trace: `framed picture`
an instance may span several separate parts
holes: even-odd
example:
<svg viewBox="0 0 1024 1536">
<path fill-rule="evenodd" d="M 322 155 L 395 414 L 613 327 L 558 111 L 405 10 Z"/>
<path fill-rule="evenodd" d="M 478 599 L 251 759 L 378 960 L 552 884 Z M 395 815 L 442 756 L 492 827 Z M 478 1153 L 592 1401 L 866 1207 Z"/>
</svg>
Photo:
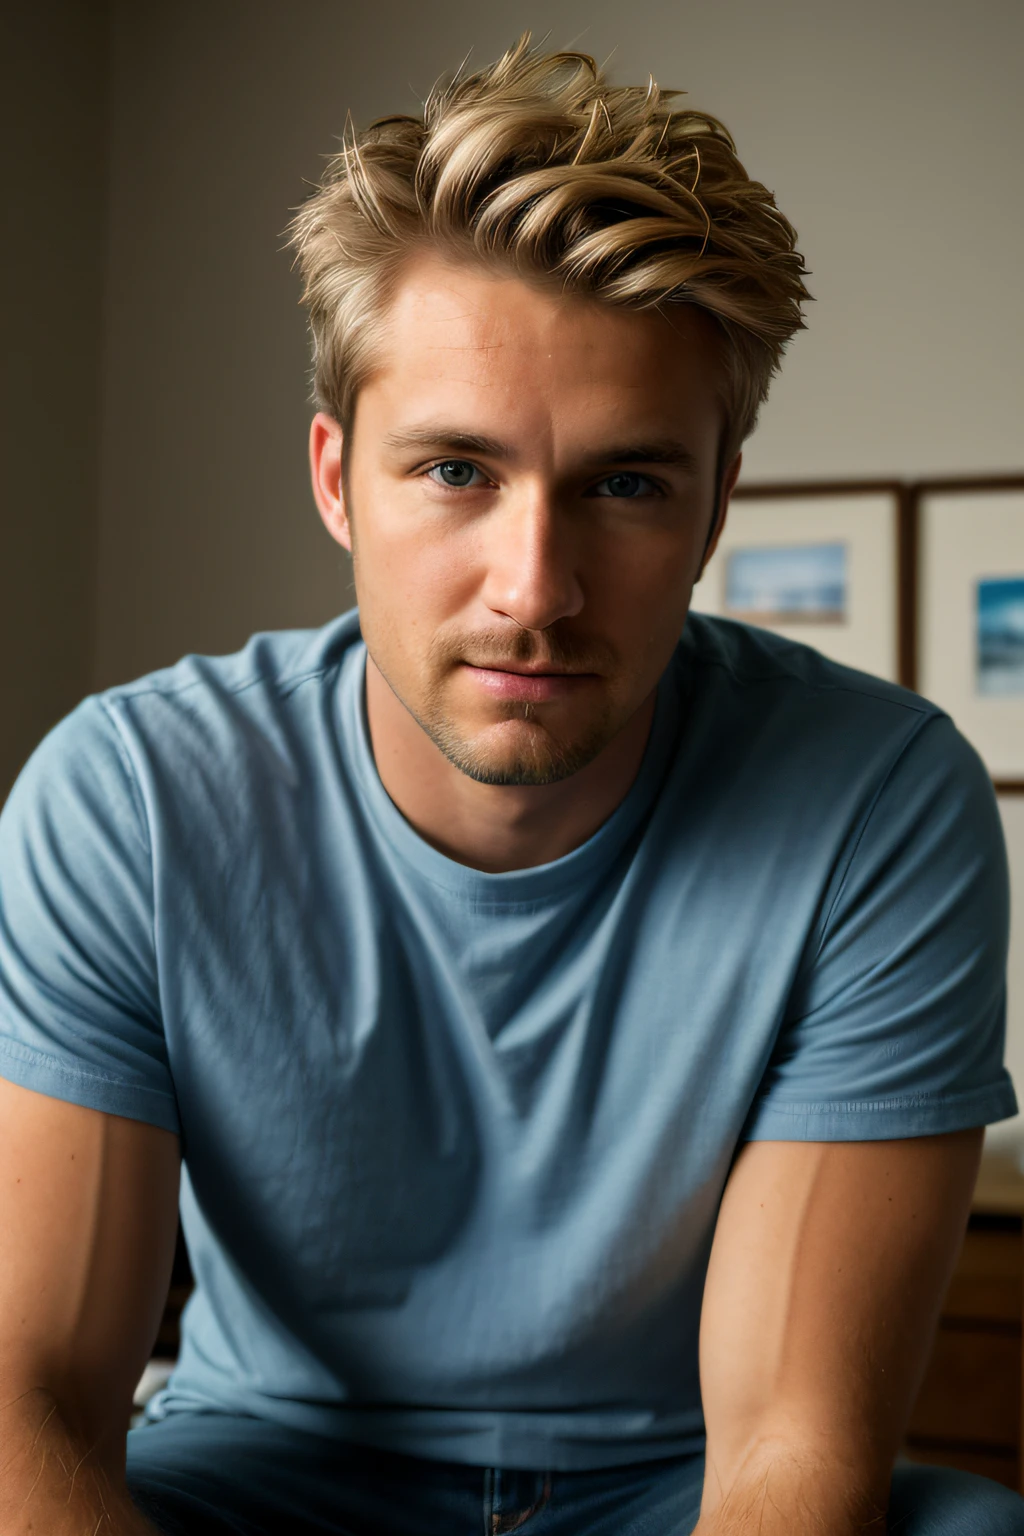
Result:
<svg viewBox="0 0 1024 1536">
<path fill-rule="evenodd" d="M 810 645 L 836 661 L 893 681 L 906 682 L 913 670 L 913 627 L 908 622 L 908 597 L 913 591 L 913 524 L 905 485 L 888 481 L 837 481 L 800 484 L 754 484 L 736 487 L 720 544 L 693 593 L 692 608 L 754 624 Z"/>
<path fill-rule="evenodd" d="M 1024 475 L 920 482 L 911 489 L 919 546 L 917 690 L 946 710 L 983 757 L 1000 793 L 1024 793 Z"/>
<path fill-rule="evenodd" d="M 996 795 L 1002 822 L 1009 864 L 1011 894 L 1010 935 L 1005 1062 L 1024 1106 L 1024 1000 L 1024 898 L 1024 804 L 1024 795 L 1010 793 Z M 1024 1173 L 1024 1113 L 1010 1119 L 988 1127 L 986 1134 L 986 1150 L 1013 1151 Z"/>
</svg>

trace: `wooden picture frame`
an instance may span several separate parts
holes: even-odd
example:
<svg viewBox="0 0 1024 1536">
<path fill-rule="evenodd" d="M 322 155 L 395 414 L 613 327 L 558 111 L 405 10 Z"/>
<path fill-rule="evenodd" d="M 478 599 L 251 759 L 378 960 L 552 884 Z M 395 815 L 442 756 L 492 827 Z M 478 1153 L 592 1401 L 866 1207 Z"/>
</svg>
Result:
<svg viewBox="0 0 1024 1536">
<path fill-rule="evenodd" d="M 914 517 L 906 483 L 888 479 L 847 480 L 739 484 L 734 492 L 727 522 L 718 548 L 693 593 L 692 607 L 697 611 L 742 618 L 811 645 L 844 664 L 908 685 L 915 669 L 913 609 L 916 553 Z M 845 552 L 842 561 L 843 604 L 837 609 L 833 590 L 821 584 L 816 598 L 812 574 L 805 576 L 806 589 L 789 600 L 789 612 L 765 609 L 772 582 L 786 579 L 772 570 L 775 556 L 804 557 L 804 570 L 813 574 L 815 554 L 825 571 L 825 554 L 841 544 Z M 763 582 L 759 589 L 735 563 L 742 558 L 756 573 L 758 557 L 762 557 Z M 744 591 L 762 604 L 762 610 L 743 606 Z"/>
<path fill-rule="evenodd" d="M 917 580 L 909 602 L 916 649 L 910 685 L 945 709 L 984 758 L 998 794 L 1024 795 L 1024 627 L 1002 658 L 985 626 L 1000 623 L 998 604 L 1003 602 L 1003 615 L 1016 611 L 1011 599 L 1024 597 L 1024 474 L 1002 475 L 917 480 L 909 488 L 911 535 L 916 551 Z"/>
</svg>

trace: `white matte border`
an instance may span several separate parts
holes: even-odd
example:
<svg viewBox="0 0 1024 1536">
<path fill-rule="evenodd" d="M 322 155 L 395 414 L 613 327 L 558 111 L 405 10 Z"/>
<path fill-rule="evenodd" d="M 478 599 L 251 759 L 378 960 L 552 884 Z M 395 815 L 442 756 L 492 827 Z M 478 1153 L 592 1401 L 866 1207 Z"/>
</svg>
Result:
<svg viewBox="0 0 1024 1536">
<path fill-rule="evenodd" d="M 733 498 L 720 543 L 700 582 L 694 587 L 692 608 L 711 614 L 724 614 L 725 563 L 729 552 L 742 548 L 842 542 L 847 546 L 847 619 L 844 623 L 814 622 L 762 626 L 785 637 L 810 646 L 838 662 L 892 681 L 898 681 L 898 496 L 892 491 Z"/>
<path fill-rule="evenodd" d="M 920 504 L 919 549 L 918 688 L 921 693 L 944 709 L 979 752 L 994 779 L 1024 779 L 1024 695 L 984 696 L 976 692 L 976 584 L 980 578 L 1024 577 L 1024 489 L 924 493 Z"/>
</svg>

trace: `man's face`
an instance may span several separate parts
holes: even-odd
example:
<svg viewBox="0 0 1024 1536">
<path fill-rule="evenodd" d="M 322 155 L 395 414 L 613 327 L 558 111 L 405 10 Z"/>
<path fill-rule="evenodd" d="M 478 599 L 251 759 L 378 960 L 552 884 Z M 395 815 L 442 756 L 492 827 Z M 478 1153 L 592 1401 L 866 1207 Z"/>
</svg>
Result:
<svg viewBox="0 0 1024 1536">
<path fill-rule="evenodd" d="M 546 294 L 515 278 L 496 277 L 423 256 L 407 269 L 393 303 L 381 365 L 358 395 L 350 453 L 347 444 L 345 514 L 331 531 L 352 549 L 362 631 L 371 659 L 392 690 L 448 759 L 472 778 L 496 784 L 544 784 L 565 778 L 595 758 L 650 696 L 678 640 L 713 519 L 717 457 L 725 416 L 717 393 L 719 333 L 706 315 L 682 306 L 669 319 Z"/>
</svg>

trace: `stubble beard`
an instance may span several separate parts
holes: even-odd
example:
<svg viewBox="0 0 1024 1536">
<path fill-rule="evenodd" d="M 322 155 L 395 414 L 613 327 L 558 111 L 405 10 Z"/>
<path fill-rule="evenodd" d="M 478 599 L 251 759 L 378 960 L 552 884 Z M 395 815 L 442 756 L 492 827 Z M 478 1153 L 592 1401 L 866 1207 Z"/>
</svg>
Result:
<svg viewBox="0 0 1024 1536">
<path fill-rule="evenodd" d="M 459 664 L 499 667 L 545 660 L 569 670 L 607 675 L 611 658 L 606 646 L 586 645 L 557 633 L 557 627 L 541 636 L 527 629 L 508 634 L 476 636 L 468 643 L 437 637 L 429 652 L 428 671 L 433 680 L 416 708 L 398 694 L 415 720 L 451 764 L 477 783 L 511 787 L 540 787 L 564 781 L 592 762 L 625 724 L 609 701 L 573 740 L 560 739 L 543 721 L 548 706 L 510 701 L 495 705 L 496 721 L 481 733 L 467 734 L 447 706 L 445 684 Z M 496 732 L 498 741 L 480 742 L 479 734 L 491 736 Z"/>
<path fill-rule="evenodd" d="M 607 708 L 582 737 L 570 742 L 561 741 L 538 722 L 536 705 L 524 703 L 501 706 L 502 721 L 520 721 L 528 730 L 515 733 L 516 742 L 503 750 L 497 746 L 489 748 L 462 734 L 450 718 L 440 713 L 414 717 L 449 762 L 465 775 L 479 783 L 498 786 L 538 787 L 558 783 L 574 775 L 596 758 L 618 731 L 611 723 Z"/>
</svg>

